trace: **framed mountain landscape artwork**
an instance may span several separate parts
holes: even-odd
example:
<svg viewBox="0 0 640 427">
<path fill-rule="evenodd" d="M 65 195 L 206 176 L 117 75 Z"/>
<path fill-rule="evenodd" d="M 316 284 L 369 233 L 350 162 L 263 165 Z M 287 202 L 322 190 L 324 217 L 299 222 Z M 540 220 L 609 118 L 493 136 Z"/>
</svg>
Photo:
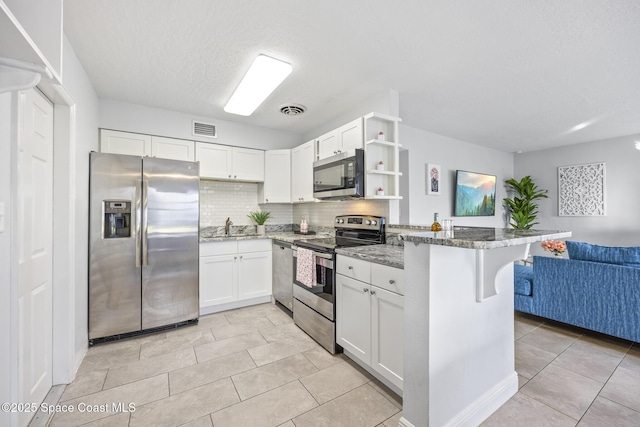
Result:
<svg viewBox="0 0 640 427">
<path fill-rule="evenodd" d="M 495 216 L 496 188 L 496 176 L 460 170 L 456 171 L 456 187 L 454 215 L 462 217 L 469 216 Z"/>
</svg>

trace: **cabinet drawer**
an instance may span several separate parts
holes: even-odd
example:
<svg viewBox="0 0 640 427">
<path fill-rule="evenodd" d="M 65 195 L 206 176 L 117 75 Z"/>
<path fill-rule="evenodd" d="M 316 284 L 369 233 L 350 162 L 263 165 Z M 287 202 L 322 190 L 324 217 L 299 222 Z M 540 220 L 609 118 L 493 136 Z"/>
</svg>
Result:
<svg viewBox="0 0 640 427">
<path fill-rule="evenodd" d="M 404 270 L 380 264 L 372 263 L 371 266 L 371 276 L 372 280 L 370 284 L 404 296 L 403 280 Z"/>
<path fill-rule="evenodd" d="M 337 263 L 336 272 L 344 276 L 368 283 L 371 283 L 371 263 L 367 261 L 340 255 L 337 255 Z"/>
<path fill-rule="evenodd" d="M 232 241 L 213 242 L 201 243 L 200 246 L 200 257 L 208 256 L 221 255 L 236 254 L 238 251 L 238 242 L 234 240 Z"/>
<path fill-rule="evenodd" d="M 241 253 L 255 252 L 270 251 L 272 250 L 272 244 L 271 239 L 265 239 L 261 239 L 239 240 L 237 241 L 238 247 L 238 252 Z"/>
</svg>

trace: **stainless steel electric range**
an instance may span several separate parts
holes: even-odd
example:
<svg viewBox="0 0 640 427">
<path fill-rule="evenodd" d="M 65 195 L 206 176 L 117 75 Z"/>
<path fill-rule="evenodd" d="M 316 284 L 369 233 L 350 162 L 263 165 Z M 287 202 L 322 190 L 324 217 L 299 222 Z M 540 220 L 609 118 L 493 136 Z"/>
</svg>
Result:
<svg viewBox="0 0 640 427">
<path fill-rule="evenodd" d="M 344 215 L 335 217 L 335 237 L 328 238 L 304 239 L 294 241 L 292 247 L 294 260 L 293 265 L 294 284 L 293 289 L 293 314 L 294 322 L 328 351 L 334 354 L 343 350 L 336 344 L 335 311 L 335 278 L 336 248 L 359 246 L 385 243 L 385 218 L 377 216 Z M 315 285 L 308 286 L 296 280 L 297 272 L 297 257 L 298 247 L 312 250 L 315 258 Z"/>
</svg>

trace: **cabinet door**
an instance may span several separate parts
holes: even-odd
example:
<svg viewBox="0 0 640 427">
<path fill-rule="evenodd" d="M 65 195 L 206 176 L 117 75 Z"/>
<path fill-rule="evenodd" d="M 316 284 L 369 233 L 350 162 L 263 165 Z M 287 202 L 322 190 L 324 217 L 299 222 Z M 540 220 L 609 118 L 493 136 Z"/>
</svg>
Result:
<svg viewBox="0 0 640 427">
<path fill-rule="evenodd" d="M 105 153 L 123 154 L 127 155 L 146 156 L 151 155 L 152 148 L 151 136 L 147 135 L 100 129 L 100 152 Z"/>
<path fill-rule="evenodd" d="M 367 365 L 371 365 L 371 316 L 370 285 L 338 274 L 336 278 L 337 293 L 336 310 L 337 343 Z"/>
<path fill-rule="evenodd" d="M 318 141 L 319 153 L 319 159 L 326 158 L 337 154 L 340 147 L 340 142 L 337 131 L 338 130 L 334 130 L 319 137 Z"/>
<path fill-rule="evenodd" d="M 340 149 L 342 152 L 358 148 L 363 148 L 364 137 L 363 136 L 363 118 L 359 118 L 341 127 L 337 130 L 340 145 Z"/>
<path fill-rule="evenodd" d="M 313 163 L 315 155 L 315 140 L 313 140 L 292 149 L 292 202 L 306 202 L 313 201 Z"/>
<path fill-rule="evenodd" d="M 232 179 L 232 147 L 224 146 L 215 144 L 196 142 L 196 161 L 200 161 L 200 177 L 205 178 Z"/>
<path fill-rule="evenodd" d="M 265 174 L 264 172 L 265 164 L 264 151 L 251 149 L 238 148 L 234 147 L 233 150 L 233 179 L 256 182 L 263 182 Z"/>
<path fill-rule="evenodd" d="M 187 161 L 195 161 L 195 142 L 193 141 L 169 138 L 152 136 L 151 143 L 151 156 L 160 158 Z"/>
<path fill-rule="evenodd" d="M 272 293 L 272 251 L 266 252 L 240 253 L 238 257 L 238 300 L 254 298 L 264 296 L 270 296 Z"/>
<path fill-rule="evenodd" d="M 403 384 L 403 328 L 404 296 L 371 286 L 372 318 L 372 340 L 371 367 L 402 390 Z"/>
<path fill-rule="evenodd" d="M 272 150 L 265 152 L 265 166 L 264 189 L 264 203 L 291 203 L 291 150 Z"/>
<path fill-rule="evenodd" d="M 218 256 L 209 256 L 200 258 L 200 276 L 199 280 L 200 300 L 200 308 L 236 301 L 237 297 L 236 275 L 238 255 L 220 255 Z"/>
</svg>

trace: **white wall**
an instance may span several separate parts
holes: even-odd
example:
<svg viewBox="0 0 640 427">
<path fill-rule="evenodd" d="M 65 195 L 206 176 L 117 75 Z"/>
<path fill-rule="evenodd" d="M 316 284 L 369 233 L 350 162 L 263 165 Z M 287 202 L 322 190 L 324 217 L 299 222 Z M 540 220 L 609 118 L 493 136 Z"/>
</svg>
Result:
<svg viewBox="0 0 640 427">
<path fill-rule="evenodd" d="M 623 137 L 521 154 L 516 155 L 514 161 L 514 169 L 516 180 L 529 174 L 540 187 L 548 190 L 549 198 L 540 200 L 540 212 L 536 228 L 547 229 L 556 229 L 572 231 L 573 235 L 570 240 L 582 241 L 609 246 L 640 246 L 640 200 L 638 196 L 640 185 L 640 151 L 635 149 L 635 142 L 640 140 L 640 134 Z M 558 217 L 558 188 L 557 167 L 590 163 L 606 162 L 606 185 L 607 215 L 603 217 Z M 539 255 L 543 251 L 535 244 L 531 252 Z"/>
<path fill-rule="evenodd" d="M 400 124 L 400 141 L 404 149 L 408 149 L 409 163 L 409 220 L 412 225 L 431 225 L 434 212 L 438 212 L 441 218 L 452 218 L 455 225 L 498 227 L 506 227 L 504 208 L 501 202 L 506 195 L 504 181 L 513 176 L 513 155 L 508 153 L 458 140 Z M 453 217 L 455 190 L 455 173 L 457 169 L 493 175 L 497 175 L 496 194 L 496 215 L 491 217 Z M 442 168 L 441 195 L 426 195 L 425 180 L 425 167 L 427 163 L 439 164 Z M 401 216 L 405 219 L 405 214 L 401 212 Z M 402 206 L 406 206 L 406 200 Z"/>
<path fill-rule="evenodd" d="M 11 255 L 11 229 L 12 219 L 11 212 L 12 208 L 11 201 L 11 163 L 10 150 L 12 145 L 11 140 L 12 123 L 11 104 L 11 94 L 0 94 L 0 202 L 5 204 L 5 231 L 0 233 L 0 336 L 4 338 L 4 343 L 0 347 L 0 402 L 11 402 L 11 364 L 10 359 L 11 351 L 9 338 L 11 334 L 10 311 Z M 0 425 L 6 426 L 10 424 L 10 413 L 0 411 Z"/>
<path fill-rule="evenodd" d="M 262 149 L 282 149 L 294 147 L 304 142 L 300 135 L 290 132 L 243 124 L 168 110 L 121 102 L 108 99 L 100 99 L 100 116 L 99 127 L 109 129 L 141 133 L 168 137 L 244 147 Z M 192 120 L 196 120 L 215 124 L 217 128 L 217 138 L 207 138 L 192 136 Z"/>
<path fill-rule="evenodd" d="M 331 120 L 303 134 L 303 141 L 309 141 L 320 136 L 325 133 L 337 128 L 357 118 L 365 115 L 371 112 L 376 112 L 398 117 L 399 113 L 399 93 L 394 90 L 386 90 L 377 93 L 363 100 L 351 109 L 347 111 L 343 111 Z"/>
<path fill-rule="evenodd" d="M 73 296 L 74 302 L 73 313 L 75 369 L 77 369 L 86 351 L 88 343 L 87 319 L 88 269 L 88 203 L 89 152 L 98 150 L 98 119 L 99 107 L 97 94 L 75 54 L 71 45 L 65 36 L 63 62 L 64 70 L 63 86 L 73 99 L 75 114 L 75 128 L 70 131 L 75 134 L 75 144 L 71 145 L 70 161 L 73 166 L 70 177 L 75 187 L 72 203 L 75 207 L 75 211 L 73 253 L 75 267 Z"/>
</svg>

